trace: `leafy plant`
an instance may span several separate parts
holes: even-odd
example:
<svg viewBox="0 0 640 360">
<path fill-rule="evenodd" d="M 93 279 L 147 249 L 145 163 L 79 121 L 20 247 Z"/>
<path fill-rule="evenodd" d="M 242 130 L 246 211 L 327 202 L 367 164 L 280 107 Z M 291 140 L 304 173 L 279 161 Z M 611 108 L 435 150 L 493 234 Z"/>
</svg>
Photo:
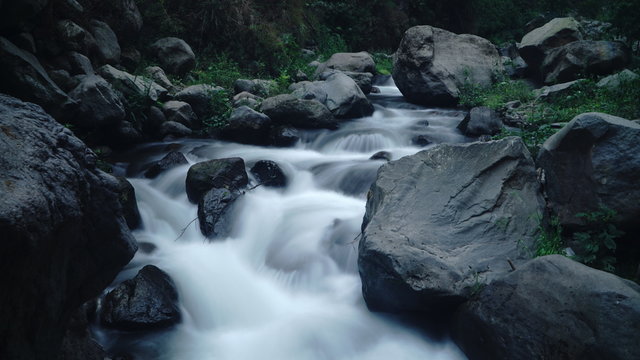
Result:
<svg viewBox="0 0 640 360">
<path fill-rule="evenodd" d="M 204 130 L 208 130 L 222 127 L 226 125 L 233 109 L 229 91 L 223 90 L 210 92 L 211 106 L 211 115 L 203 120 Z"/>
<path fill-rule="evenodd" d="M 376 65 L 376 70 L 378 74 L 385 75 L 391 75 L 393 68 L 393 61 L 392 57 L 384 53 L 374 52 L 372 55 Z"/>
<path fill-rule="evenodd" d="M 549 221 L 548 226 L 545 226 L 543 219 L 540 216 L 539 229 L 539 235 L 536 244 L 536 250 L 535 255 L 538 256 L 557 254 L 565 255 L 564 246 L 564 241 L 562 235 L 562 228 L 558 216 L 552 216 Z"/>
<path fill-rule="evenodd" d="M 614 272 L 616 270 L 615 266 L 617 261 L 615 253 L 617 246 L 616 240 L 625 234 L 612 223 L 617 213 L 613 210 L 601 206 L 600 209 L 592 212 L 582 213 L 577 214 L 576 216 L 584 218 L 590 228 L 589 230 L 574 233 L 573 238 L 579 245 L 582 251 L 580 255 L 576 255 L 575 259 L 587 265 L 610 272 Z"/>
</svg>

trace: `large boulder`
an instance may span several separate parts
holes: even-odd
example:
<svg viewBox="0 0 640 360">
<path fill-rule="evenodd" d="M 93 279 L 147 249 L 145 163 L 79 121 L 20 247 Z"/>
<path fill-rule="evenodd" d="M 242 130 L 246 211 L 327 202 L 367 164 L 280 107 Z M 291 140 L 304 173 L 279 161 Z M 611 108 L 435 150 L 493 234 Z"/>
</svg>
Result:
<svg viewBox="0 0 640 360">
<path fill-rule="evenodd" d="M 248 184 L 248 176 L 245 169 L 245 164 L 242 158 L 225 158 L 223 159 L 215 159 L 198 163 L 191 166 L 187 172 L 186 183 L 186 190 L 189 200 L 193 203 L 198 203 L 205 193 L 214 188 L 225 188 L 231 190 L 240 190 Z"/>
<path fill-rule="evenodd" d="M 228 216 L 233 204 L 241 195 L 240 191 L 235 189 L 221 188 L 211 188 L 202 198 L 198 204 L 198 216 L 199 224 L 202 234 L 209 238 L 221 238 L 229 235 L 232 224 L 232 219 Z"/>
<path fill-rule="evenodd" d="M 118 183 L 118 198 L 123 210 L 123 215 L 128 226 L 132 230 L 139 228 L 142 224 L 142 220 L 137 203 L 135 189 L 131 183 L 124 177 L 117 177 Z"/>
<path fill-rule="evenodd" d="M 181 316 L 178 304 L 178 293 L 173 282 L 167 273 L 152 265 L 147 265 L 141 269 L 133 279 L 126 280 L 104 296 L 100 316 L 101 322 L 106 326 L 124 330 L 151 330 L 168 327 L 180 322 Z"/>
<path fill-rule="evenodd" d="M 281 169 L 276 162 L 269 160 L 261 160 L 256 162 L 250 170 L 251 173 L 255 178 L 259 184 L 269 187 L 285 187 L 288 181 L 285 175 Z"/>
<path fill-rule="evenodd" d="M 316 100 L 324 104 L 336 118 L 356 118 L 371 115 L 373 112 L 373 106 L 366 97 L 355 81 L 348 76 L 341 72 L 336 71 L 329 74 L 325 74 L 324 81 L 304 82 L 296 84 L 297 88 L 292 94 L 300 99 L 311 100 Z"/>
<path fill-rule="evenodd" d="M 218 93 L 224 91 L 223 88 L 206 84 L 200 84 L 187 87 L 174 95 L 175 99 L 189 103 L 194 111 L 200 119 L 205 119 L 210 116 L 211 112 L 213 111 L 212 106 L 212 98 Z"/>
<path fill-rule="evenodd" d="M 239 79 L 234 82 L 234 93 L 239 94 L 243 92 L 247 92 L 255 95 L 261 97 L 268 97 L 277 88 L 277 84 L 272 80 L 255 79 L 251 80 L 245 79 Z"/>
<path fill-rule="evenodd" d="M 114 128 L 120 121 L 124 120 L 126 115 L 124 106 L 120 100 L 119 96 L 108 82 L 99 76 L 92 75 L 83 77 L 79 84 L 68 95 L 79 104 L 74 111 L 74 125 L 86 130 L 99 130 L 107 128 Z"/>
<path fill-rule="evenodd" d="M 65 19 L 57 22 L 55 28 L 59 43 L 65 50 L 78 52 L 83 54 L 87 54 L 96 47 L 96 43 L 91 33 L 90 33 L 80 26 L 71 20 Z"/>
<path fill-rule="evenodd" d="M 366 52 L 360 52 L 356 53 L 335 53 L 325 62 L 320 64 L 317 68 L 315 74 L 317 76 L 329 69 L 354 72 L 366 73 L 364 72 L 372 73 L 376 73 L 375 63 L 371 55 Z"/>
<path fill-rule="evenodd" d="M 574 19 L 570 17 L 564 18 L 555 18 L 544 25 L 531 31 L 524 36 L 519 44 L 518 49 L 521 56 L 531 68 L 537 69 L 542 63 L 545 56 L 548 51 L 554 48 L 560 47 L 569 43 L 583 39 L 580 29 L 579 23 Z"/>
<path fill-rule="evenodd" d="M 68 99 L 67 95 L 53 82 L 36 57 L 32 54 L 17 47 L 7 39 L 0 37 L 0 79 L 0 91 L 6 93 L 11 94 L 20 98 L 25 101 L 30 101 L 36 103 L 55 116 L 59 114 L 61 109 Z"/>
<path fill-rule="evenodd" d="M 406 31 L 398 49 L 396 53 L 393 70 L 393 78 L 400 91 L 411 102 L 424 105 L 443 106 L 452 106 L 457 103 L 460 87 L 466 83 L 470 83 L 486 86 L 492 83 L 494 74 L 502 69 L 501 59 L 494 45 L 486 39 L 473 35 L 464 34 L 458 35 L 445 30 L 429 26 L 415 26 Z"/>
<path fill-rule="evenodd" d="M 0 298 L 0 359 L 44 359 L 54 357 L 58 350 L 70 316 L 83 303 L 99 294 L 131 259 L 137 247 L 124 219 L 121 205 L 118 201 L 118 184 L 115 178 L 96 168 L 96 156 L 78 138 L 48 115 L 37 105 L 22 102 L 12 97 L 0 95 L 0 173 L 0 234 L 0 262 L 4 271 L 0 272 L 3 289 Z"/>
<path fill-rule="evenodd" d="M 497 112 L 490 108 L 486 107 L 476 107 L 471 109 L 469 113 L 465 117 L 459 124 L 457 128 L 461 130 L 465 135 L 475 137 L 483 135 L 495 135 L 500 132 L 503 126 L 502 121 Z"/>
<path fill-rule="evenodd" d="M 640 174 L 640 125 L 618 117 L 600 113 L 586 113 L 577 116 L 562 129 L 547 140 L 538 154 L 537 165 L 543 169 L 545 181 L 544 186 L 550 209 L 559 217 L 561 224 L 568 226 L 580 226 L 585 224 L 585 219 L 576 215 L 580 213 L 598 211 L 602 206 L 617 211 L 615 222 L 627 226 L 637 226 L 637 220 L 640 216 L 640 189 L 637 184 Z"/>
<path fill-rule="evenodd" d="M 283 94 L 265 99 L 261 105 L 260 111 L 268 116 L 273 121 L 275 125 L 286 126 L 290 126 L 302 128 L 324 128 L 333 129 L 337 128 L 338 124 L 331 112 L 327 107 L 317 100 L 310 100 L 300 99 L 293 95 L 289 94 Z"/>
<path fill-rule="evenodd" d="M 185 102 L 172 100 L 167 102 L 163 105 L 162 109 L 167 121 L 172 121 L 180 123 L 190 128 L 195 128 L 199 127 L 199 120 L 197 116 L 190 105 Z"/>
<path fill-rule="evenodd" d="M 154 178 L 162 173 L 172 169 L 179 166 L 188 164 L 188 161 L 182 153 L 177 151 L 171 151 L 161 159 L 153 164 L 145 171 L 144 176 L 148 178 Z"/>
<path fill-rule="evenodd" d="M 603 78 L 596 84 L 598 87 L 605 88 L 612 90 L 618 89 L 621 85 L 627 82 L 637 81 L 640 77 L 640 76 L 632 71 L 626 69 L 618 73 L 607 76 Z"/>
<path fill-rule="evenodd" d="M 110 65 L 104 65 L 98 69 L 98 73 L 105 79 L 111 83 L 114 87 L 125 95 L 130 97 L 145 98 L 155 102 L 156 101 L 162 100 L 168 95 L 168 90 L 159 85 L 146 77 L 133 75 L 124 71 L 119 70 Z"/>
<path fill-rule="evenodd" d="M 400 312 L 411 311 L 434 313 L 450 311 L 470 297 L 479 282 L 488 283 L 510 271 L 512 264 L 517 266 L 529 256 L 526 249 L 534 244 L 539 222 L 535 216 L 543 214 L 544 204 L 532 159 L 520 138 L 511 137 L 498 141 L 457 145 L 442 145 L 388 163 L 382 166 L 368 196 L 358 257 L 358 263 L 365 300 L 370 309 L 378 311 Z"/>
<path fill-rule="evenodd" d="M 489 284 L 459 310 L 454 320 L 453 331 L 454 339 L 471 360 L 480 359 L 583 359 L 588 360 L 605 359 L 620 360 L 640 358 L 640 286 L 611 274 L 590 268 L 560 255 L 551 255 L 532 260 L 504 277 Z"/>
<path fill-rule="evenodd" d="M 585 75 L 608 75 L 622 69 L 630 63 L 630 56 L 629 49 L 623 44 L 618 42 L 602 41 L 577 41 L 549 51 L 543 61 L 541 70 L 545 83 L 565 82 L 575 80 Z"/>
<path fill-rule="evenodd" d="M 247 106 L 242 106 L 233 110 L 226 126 L 221 130 L 220 134 L 222 138 L 242 143 L 251 144 L 264 145 L 269 142 L 269 136 L 272 121 L 267 115 L 260 113 Z"/>
<path fill-rule="evenodd" d="M 97 52 L 100 60 L 104 63 L 115 64 L 120 62 L 121 50 L 116 34 L 113 31 L 106 23 L 96 20 L 92 20 L 90 30 L 95 40 L 97 48 Z"/>
<path fill-rule="evenodd" d="M 135 43 L 138 35 L 143 25 L 143 19 L 135 0 L 116 0 L 107 2 L 97 2 L 95 11 L 105 22 L 109 24 L 122 43 L 126 44 Z"/>
<path fill-rule="evenodd" d="M 195 68 L 195 55 L 191 48 L 184 40 L 173 37 L 166 37 L 158 40 L 152 44 L 150 48 L 152 53 L 159 62 L 162 68 L 171 74 L 182 76 Z"/>
</svg>

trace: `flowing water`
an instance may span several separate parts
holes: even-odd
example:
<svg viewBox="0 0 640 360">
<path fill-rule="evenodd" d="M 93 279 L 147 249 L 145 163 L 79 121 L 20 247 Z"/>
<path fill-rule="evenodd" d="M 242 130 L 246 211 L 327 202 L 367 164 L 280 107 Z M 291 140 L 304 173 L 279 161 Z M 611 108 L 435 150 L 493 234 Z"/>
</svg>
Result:
<svg viewBox="0 0 640 360">
<path fill-rule="evenodd" d="M 463 116 L 459 111 L 421 108 L 404 103 L 398 89 L 391 85 L 380 87 L 382 93 L 370 96 L 377 109 L 372 116 L 347 122 L 337 131 L 307 131 L 293 148 L 269 148 L 210 140 L 186 140 L 173 144 L 148 144 L 128 156 L 135 161 L 121 164 L 135 187 L 144 226 L 134 233 L 142 248 L 116 281 L 132 277 L 145 264 L 154 264 L 169 273 L 178 288 L 183 319 L 182 323 L 168 331 L 142 336 L 135 336 L 97 328 L 96 333 L 106 347 L 116 352 L 123 349 L 137 359 L 205 360 L 212 359 L 231 360 L 280 359 L 284 360 L 349 359 L 465 359 L 457 347 L 447 339 L 435 339 L 388 316 L 369 312 L 362 298 L 361 284 L 357 269 L 357 239 L 365 209 L 366 194 L 384 160 L 369 160 L 374 153 L 387 150 L 394 160 L 422 149 L 411 142 L 416 135 L 423 135 L 434 143 L 467 141 L 455 128 Z M 142 168 L 176 147 L 186 155 L 191 164 L 213 158 L 242 157 L 249 168 L 258 160 L 272 160 L 278 163 L 290 181 L 284 189 L 257 187 L 238 199 L 233 209 L 233 228 L 230 236 L 210 242 L 202 236 L 195 222 L 197 206 L 188 202 L 184 184 L 189 165 L 178 167 L 152 180 L 139 178 Z"/>
</svg>

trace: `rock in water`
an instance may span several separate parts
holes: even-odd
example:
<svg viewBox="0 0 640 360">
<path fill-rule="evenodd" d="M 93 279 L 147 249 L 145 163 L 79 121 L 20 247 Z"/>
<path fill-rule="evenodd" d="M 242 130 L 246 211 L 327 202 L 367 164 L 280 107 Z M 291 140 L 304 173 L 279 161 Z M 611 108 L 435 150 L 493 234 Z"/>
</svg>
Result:
<svg viewBox="0 0 640 360">
<path fill-rule="evenodd" d="M 560 255 L 551 255 L 534 259 L 501 279 L 488 285 L 473 299 L 463 306 L 456 315 L 453 327 L 454 338 L 470 359 L 586 359 L 591 360 L 602 359 L 623 360 L 640 358 L 640 286 L 611 274 L 590 268 Z"/>
<path fill-rule="evenodd" d="M 242 195 L 238 190 L 223 188 L 213 188 L 204 195 L 198 204 L 198 217 L 201 233 L 209 238 L 222 237 L 228 236 L 231 230 L 232 223 L 227 215 L 236 199 Z"/>
<path fill-rule="evenodd" d="M 271 119 L 266 115 L 258 112 L 247 106 L 241 106 L 233 110 L 226 126 L 220 131 L 222 138 L 247 144 L 266 145 L 269 141 L 269 135 L 271 128 Z"/>
<path fill-rule="evenodd" d="M 290 126 L 302 128 L 322 128 L 333 129 L 337 128 L 337 122 L 327 107 L 317 100 L 307 100 L 299 99 L 293 95 L 289 94 L 283 94 L 265 99 L 261 106 L 260 110 L 265 114 L 273 121 L 274 125 L 285 126 Z"/>
<path fill-rule="evenodd" d="M 266 160 L 260 160 L 251 168 L 251 172 L 259 183 L 265 186 L 272 187 L 285 187 L 287 184 L 287 179 L 283 172 L 278 165 L 274 161 Z"/>
<path fill-rule="evenodd" d="M 172 280 L 165 272 L 152 265 L 147 265 L 141 269 L 135 277 L 122 283 L 104 297 L 101 313 L 101 322 L 107 326 L 125 330 L 150 330 L 167 327 L 180 322 L 181 316 L 178 304 L 178 293 Z"/>
<path fill-rule="evenodd" d="M 178 166 L 188 164 L 188 161 L 182 153 L 175 151 L 171 151 L 165 156 L 160 160 L 155 163 L 144 173 L 145 177 L 150 178 L 154 178 L 164 172 L 174 168 Z"/>
<path fill-rule="evenodd" d="M 96 168 L 96 155 L 68 130 L 49 116 L 37 105 L 22 102 L 9 96 L 0 95 L 0 182 L 0 232 L 2 236 L 0 243 L 0 279 L 3 285 L 0 302 L 0 359 L 43 359 L 52 357 L 57 353 L 70 315 L 83 303 L 99 294 L 131 259 L 137 247 L 124 219 L 121 205 L 118 201 L 118 183 L 116 179 Z"/>
<path fill-rule="evenodd" d="M 548 205 L 554 213 L 558 215 L 561 223 L 566 226 L 585 226 L 585 218 L 576 216 L 577 214 L 599 210 L 601 206 L 617 211 L 615 222 L 627 227 L 637 227 L 637 220 L 640 216 L 640 189 L 637 182 L 640 177 L 640 125 L 618 117 L 600 113 L 586 113 L 577 116 L 561 130 L 549 138 L 544 144 L 538 156 L 537 163 L 544 171 L 545 182 L 544 186 L 548 201 Z"/>
<path fill-rule="evenodd" d="M 194 165 L 189 168 L 186 179 L 186 190 L 189 200 L 194 203 L 198 203 L 204 194 L 213 188 L 226 188 L 232 190 L 240 190 L 248 184 L 248 176 L 245 169 L 245 164 L 242 158 L 227 158 L 223 159 L 217 159 L 201 162 Z"/>
<path fill-rule="evenodd" d="M 487 40 L 477 36 L 465 34 L 459 35 L 437 28 L 429 26 L 415 26 L 406 31 L 397 51 L 393 69 L 393 78 L 397 86 L 408 101 L 419 104 L 437 106 L 452 106 L 457 103 L 460 87 L 466 82 L 482 85 L 490 85 L 493 81 L 494 73 L 502 70 L 501 59 L 494 45 Z"/>
<path fill-rule="evenodd" d="M 478 282 L 489 282 L 511 270 L 509 261 L 516 265 L 528 258 L 525 249 L 533 244 L 538 228 L 537 214 L 542 214 L 544 206 L 532 159 L 520 138 L 511 137 L 498 141 L 457 145 L 442 145 L 383 165 L 369 193 L 363 225 L 363 236 L 359 246 L 358 262 L 364 297 L 371 310 L 395 312 L 412 311 L 439 313 L 452 310 L 467 299 Z"/>
</svg>

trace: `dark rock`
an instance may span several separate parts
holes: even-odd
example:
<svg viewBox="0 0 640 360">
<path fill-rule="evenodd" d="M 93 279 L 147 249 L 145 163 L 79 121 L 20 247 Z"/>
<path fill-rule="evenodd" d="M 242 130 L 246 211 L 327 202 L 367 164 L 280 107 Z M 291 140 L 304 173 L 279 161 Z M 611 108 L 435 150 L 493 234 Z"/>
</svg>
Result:
<svg viewBox="0 0 640 360">
<path fill-rule="evenodd" d="M 256 179 L 259 184 L 270 187 L 285 187 L 287 184 L 287 179 L 285 175 L 280 168 L 274 161 L 266 160 L 259 160 L 250 170 L 250 171 Z"/>
<path fill-rule="evenodd" d="M 117 124 L 116 128 L 112 131 L 106 134 L 103 141 L 110 146 L 117 149 L 126 149 L 132 146 L 140 143 L 144 140 L 143 136 L 138 128 L 134 124 L 129 121 L 124 120 Z"/>
<path fill-rule="evenodd" d="M 162 124 L 166 122 L 166 118 L 161 110 L 158 107 L 152 106 L 146 110 L 146 116 L 141 118 L 141 129 L 144 134 L 152 137 L 156 137 L 160 132 Z M 169 130 L 168 128 L 164 130 Z"/>
<path fill-rule="evenodd" d="M 408 101 L 422 105 L 449 106 L 455 105 L 458 101 L 459 87 L 468 82 L 484 86 L 492 84 L 494 73 L 501 70 L 501 61 L 495 46 L 487 40 L 477 36 L 465 34 L 459 35 L 437 28 L 429 26 L 417 26 L 409 29 L 405 34 L 396 53 L 393 71 L 393 78 L 397 86 Z"/>
<path fill-rule="evenodd" d="M 637 220 L 640 216 L 640 189 L 637 185 L 637 179 L 640 179 L 640 125 L 624 119 L 600 113 L 586 113 L 577 116 L 561 130 L 545 142 L 538 156 L 537 163 L 544 172 L 545 181 L 544 186 L 550 208 L 559 218 L 562 225 L 575 227 L 585 225 L 585 219 L 576 214 L 600 210 L 601 206 L 617 211 L 615 223 L 630 227 L 637 226 Z"/>
<path fill-rule="evenodd" d="M 25 101 L 30 101 L 36 103 L 41 106 L 47 111 L 54 116 L 59 115 L 68 98 L 66 94 L 52 81 L 36 57 L 29 53 L 20 49 L 4 38 L 0 36 L 0 79 L 0 91 L 6 93 L 11 94 L 20 98 Z"/>
<path fill-rule="evenodd" d="M 157 66 L 150 66 L 144 69 L 144 74 L 153 80 L 153 81 L 157 83 L 161 86 L 171 91 L 175 89 L 174 85 L 170 81 L 162 68 Z"/>
<path fill-rule="evenodd" d="M 186 137 L 192 135 L 192 130 L 188 128 L 184 125 L 180 123 L 171 121 L 166 121 L 160 125 L 160 136 L 163 138 L 168 136 L 179 137 Z"/>
<path fill-rule="evenodd" d="M 412 137 L 411 141 L 414 145 L 422 147 L 428 146 L 429 145 L 433 143 L 427 135 L 417 135 L 413 137 Z"/>
<path fill-rule="evenodd" d="M 457 145 L 442 145 L 384 164 L 378 172 L 378 176 L 369 193 L 363 225 L 363 235 L 359 245 L 358 264 L 362 282 L 364 299 L 371 310 L 396 312 L 413 311 L 440 314 L 452 310 L 470 297 L 478 280 L 488 283 L 510 271 L 509 260 L 517 266 L 530 256 L 522 249 L 533 244 L 537 234 L 536 214 L 542 214 L 544 206 L 532 159 L 520 138 L 511 137 L 498 141 Z"/>
<path fill-rule="evenodd" d="M 108 357 L 105 351 L 92 337 L 89 328 L 90 326 L 87 314 L 88 310 L 88 304 L 83 304 L 72 316 L 63 339 L 61 348 L 57 360 L 103 360 Z"/>
<path fill-rule="evenodd" d="M 538 258 L 518 267 L 515 271 L 488 285 L 474 298 L 462 307 L 456 315 L 453 327 L 453 337 L 470 359 L 617 359 L 640 359 L 640 347 L 637 346 L 640 334 L 640 286 L 630 281 L 619 278 L 611 274 L 593 269 L 559 255 L 552 255 Z"/>
<path fill-rule="evenodd" d="M 335 53 L 324 63 L 320 64 L 316 70 L 316 77 L 325 71 L 333 69 L 334 70 L 357 72 L 364 73 L 375 73 L 375 63 L 371 55 L 366 52 L 360 52 L 358 53 Z"/>
<path fill-rule="evenodd" d="M 267 115 L 276 125 L 297 127 L 302 128 L 322 128 L 335 129 L 338 125 L 332 114 L 326 106 L 316 100 L 302 100 L 290 94 L 277 95 L 277 96 L 265 99 L 260 108 L 261 112 Z"/>
<path fill-rule="evenodd" d="M 245 91 L 246 92 L 241 92 L 233 96 L 233 104 L 234 108 L 238 108 L 243 106 L 247 106 L 252 109 L 258 108 L 260 104 L 263 100 L 263 98 Z"/>
<path fill-rule="evenodd" d="M 297 129 L 289 127 L 278 127 L 271 130 L 270 137 L 271 145 L 279 147 L 289 147 L 295 145 L 300 139 L 299 133 Z"/>
<path fill-rule="evenodd" d="M 67 54 L 72 76 L 73 75 L 94 75 L 95 73 L 90 59 L 83 55 L 79 53 L 75 52 L 71 52 Z"/>
<path fill-rule="evenodd" d="M 474 107 L 470 111 L 460 123 L 457 128 L 464 134 L 468 136 L 475 137 L 483 135 L 495 135 L 499 133 L 503 126 L 502 121 L 498 114 L 493 110 L 487 107 Z"/>
<path fill-rule="evenodd" d="M 380 160 L 391 161 L 392 157 L 391 153 L 390 153 L 386 151 L 379 151 L 370 157 L 370 160 Z"/>
<path fill-rule="evenodd" d="M 204 84 L 190 86 L 175 94 L 175 100 L 183 101 L 189 103 L 194 111 L 200 119 L 206 119 L 212 113 L 212 98 L 214 94 L 224 90 L 223 88 Z"/>
<path fill-rule="evenodd" d="M 61 90 L 66 92 L 70 91 L 77 86 L 80 82 L 77 77 L 72 77 L 67 70 L 60 69 L 56 70 L 51 70 L 48 74 L 53 81 Z"/>
<path fill-rule="evenodd" d="M 136 251 L 135 241 L 126 225 L 118 198 L 118 180 L 96 168 L 96 155 L 68 130 L 48 115 L 37 105 L 22 102 L 12 97 L 0 95 L 0 150 L 3 155 L 0 159 L 0 228 L 0 262 L 5 270 L 0 273 L 3 288 L 0 312 L 0 359 L 44 359 L 56 356 L 71 314 L 84 302 L 98 295 L 115 277 Z"/>
<path fill-rule="evenodd" d="M 95 40 L 92 35 L 83 28 L 71 20 L 66 19 L 64 20 L 58 21 L 55 28 L 58 40 L 64 50 L 78 52 L 84 54 L 89 54 L 90 50 L 94 49 L 96 46 Z"/>
<path fill-rule="evenodd" d="M 124 71 L 119 70 L 110 65 L 104 65 L 98 69 L 98 73 L 126 96 L 141 98 L 139 97 L 146 98 L 153 102 L 165 99 L 169 91 L 146 77 L 133 75 Z"/>
<path fill-rule="evenodd" d="M 49 0 L 31 0 L 11 1 L 5 0 L 4 2 L 0 2 L 1 7 L 0 18 L 0 29 L 4 30 L 23 31 L 28 31 L 38 24 L 38 17 L 45 8 L 49 4 Z"/>
<path fill-rule="evenodd" d="M 117 37 L 109 25 L 103 22 L 95 20 L 91 20 L 91 32 L 95 40 L 97 48 L 97 52 L 101 63 L 116 64 L 120 62 L 121 50 Z"/>
<path fill-rule="evenodd" d="M 150 48 L 152 53 L 160 63 L 161 67 L 171 74 L 182 76 L 195 68 L 195 55 L 189 45 L 184 40 L 173 37 L 166 37 L 158 40 L 152 44 Z"/>
<path fill-rule="evenodd" d="M 622 69 L 630 63 L 630 56 L 629 49 L 623 44 L 618 42 L 602 41 L 576 41 L 550 51 L 544 59 L 541 70 L 544 77 L 544 82 L 548 84 L 558 82 L 565 82 L 575 80 L 585 75 L 608 75 Z"/>
<path fill-rule="evenodd" d="M 308 81 L 309 79 L 308 75 L 304 72 L 301 70 L 297 70 L 296 75 L 295 73 L 294 80 L 295 82 Z"/>
<path fill-rule="evenodd" d="M 193 203 L 198 203 L 204 194 L 213 188 L 225 188 L 231 190 L 239 190 L 245 187 L 248 183 L 248 177 L 245 168 L 245 164 L 242 158 L 227 158 L 223 159 L 216 159 L 198 163 L 189 168 L 186 179 L 186 190 L 189 200 Z"/>
<path fill-rule="evenodd" d="M 638 80 L 640 76 L 632 71 L 626 69 L 620 72 L 603 78 L 596 84 L 598 87 L 605 88 L 612 90 L 618 89 L 623 83 Z"/>
<path fill-rule="evenodd" d="M 123 210 L 123 214 L 128 226 L 131 230 L 135 230 L 141 226 L 142 222 L 138 207 L 134 188 L 130 182 L 124 177 L 117 177 L 118 183 L 118 198 Z"/>
<path fill-rule="evenodd" d="M 298 83 L 293 91 L 293 95 L 301 99 L 308 100 L 316 100 L 325 105 L 336 118 L 356 118 L 371 115 L 373 112 L 373 106 L 369 101 L 353 79 L 341 72 L 337 71 L 329 73 L 323 73 L 321 77 L 325 81 L 306 82 Z"/>
<path fill-rule="evenodd" d="M 510 58 L 503 57 L 503 65 L 505 73 L 511 78 L 524 78 L 528 70 L 528 66 L 522 58 L 518 56 L 518 57 L 512 59 Z"/>
<path fill-rule="evenodd" d="M 10 41 L 18 47 L 30 53 L 35 54 L 37 50 L 35 43 L 34 37 L 29 33 L 24 32 L 16 35 L 10 38 Z"/>
<path fill-rule="evenodd" d="M 274 80 L 269 80 L 255 79 L 251 80 L 245 79 L 239 79 L 234 82 L 234 94 L 238 94 L 243 92 L 247 92 L 256 95 L 260 97 L 269 97 L 270 95 L 277 86 Z"/>
<path fill-rule="evenodd" d="M 95 10 L 100 16 L 104 22 L 108 23 L 116 34 L 121 44 L 128 44 L 135 43 L 139 33 L 143 25 L 143 20 L 135 0 L 116 0 L 107 2 L 99 2 Z"/>
<path fill-rule="evenodd" d="M 188 164 L 188 161 L 182 153 L 175 151 L 171 151 L 160 160 L 155 163 L 144 173 L 145 177 L 150 178 L 155 178 L 160 174 L 181 165 L 185 165 Z"/>
<path fill-rule="evenodd" d="M 231 219 L 227 216 L 235 200 L 241 195 L 238 190 L 223 188 L 211 188 L 202 198 L 198 204 L 198 215 L 199 223 L 202 234 L 210 238 L 224 237 L 229 235 L 231 228 Z"/>
<path fill-rule="evenodd" d="M 92 130 L 96 130 L 108 128 L 115 128 L 126 116 L 124 107 L 118 95 L 107 81 L 100 77 L 95 75 L 83 77 L 81 82 L 69 93 L 70 97 L 79 103 L 74 113 L 74 124 L 82 129 Z"/>
<path fill-rule="evenodd" d="M 271 127 L 271 119 L 266 115 L 258 112 L 246 106 L 241 106 L 233 111 L 226 126 L 221 131 L 221 136 L 225 139 L 242 143 L 249 144 L 264 145 L 269 142 L 269 134 Z"/>
<path fill-rule="evenodd" d="M 106 326 L 124 330 L 134 331 L 139 330 L 152 330 L 171 326 L 181 321 L 181 316 L 178 304 L 178 293 L 172 280 L 165 272 L 152 265 L 145 265 L 134 278 L 123 282 L 105 296 L 103 300 L 100 316 L 102 323 Z"/>
<path fill-rule="evenodd" d="M 565 18 L 555 18 L 544 25 L 529 32 L 522 38 L 518 48 L 520 55 L 532 69 L 538 69 L 547 53 L 551 49 L 559 47 L 575 41 L 582 40 L 579 23 L 571 17 Z"/>
<path fill-rule="evenodd" d="M 197 116 L 190 105 L 185 102 L 172 100 L 165 103 L 164 104 L 162 109 L 167 121 L 171 121 L 180 123 L 184 125 L 189 128 L 197 128 L 199 124 L 199 120 Z"/>
<path fill-rule="evenodd" d="M 129 47 L 122 49 L 120 59 L 121 64 L 130 71 L 134 71 L 137 68 L 141 61 L 142 57 L 141 53 L 136 49 L 132 47 Z"/>
<path fill-rule="evenodd" d="M 64 14 L 63 17 L 74 20 L 80 20 L 85 10 L 83 6 L 79 2 L 75 0 L 53 0 L 55 10 L 54 11 L 59 14 Z"/>
</svg>

